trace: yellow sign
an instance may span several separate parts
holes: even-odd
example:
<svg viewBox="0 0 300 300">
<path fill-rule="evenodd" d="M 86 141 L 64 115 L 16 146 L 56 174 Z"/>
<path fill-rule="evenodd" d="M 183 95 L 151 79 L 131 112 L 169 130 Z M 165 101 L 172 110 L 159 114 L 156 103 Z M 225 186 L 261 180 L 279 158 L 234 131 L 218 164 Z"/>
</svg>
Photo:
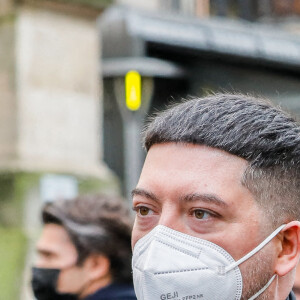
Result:
<svg viewBox="0 0 300 300">
<path fill-rule="evenodd" d="M 125 77 L 125 81 L 126 101 L 126 105 L 129 110 L 135 111 L 139 109 L 141 105 L 141 77 L 139 73 L 135 71 L 128 71 Z"/>
</svg>

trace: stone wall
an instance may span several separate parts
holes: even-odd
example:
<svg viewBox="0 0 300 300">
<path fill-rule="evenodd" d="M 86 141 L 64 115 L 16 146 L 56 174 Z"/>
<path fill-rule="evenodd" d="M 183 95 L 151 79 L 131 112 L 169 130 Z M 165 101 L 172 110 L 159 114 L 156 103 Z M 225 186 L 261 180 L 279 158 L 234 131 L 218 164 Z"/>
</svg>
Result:
<svg viewBox="0 0 300 300">
<path fill-rule="evenodd" d="M 16 113 L 17 109 L 15 89 L 15 34 L 14 36 L 15 28 L 15 16 L 6 14 L 8 15 L 0 17 L 0 95 L 0 160 L 5 161 L 14 159 L 16 155 L 16 146 L 17 134 L 16 121 L 17 115 Z"/>
<path fill-rule="evenodd" d="M 100 82 L 98 75 L 99 54 L 97 33 L 95 21 L 88 20 L 39 9 L 27 8 L 20 9 L 16 28 L 17 44 L 16 50 L 17 65 L 18 115 L 18 157 L 17 167 L 25 170 L 30 169 L 57 172 L 65 172 L 94 175 L 100 172 L 101 147 L 100 96 L 99 90 Z"/>
</svg>

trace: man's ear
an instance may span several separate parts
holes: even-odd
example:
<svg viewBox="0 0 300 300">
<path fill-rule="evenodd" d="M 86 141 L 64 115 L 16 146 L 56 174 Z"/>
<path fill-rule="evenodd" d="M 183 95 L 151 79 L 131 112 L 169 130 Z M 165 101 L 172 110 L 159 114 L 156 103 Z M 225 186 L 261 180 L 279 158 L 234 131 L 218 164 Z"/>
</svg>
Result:
<svg viewBox="0 0 300 300">
<path fill-rule="evenodd" d="M 275 273 L 279 275 L 279 276 L 283 276 L 290 272 L 294 268 L 297 266 L 299 260 L 300 252 L 300 222 L 296 221 L 292 221 L 285 226 L 280 233 L 279 237 L 280 241 L 278 254 L 275 269 Z"/>
<path fill-rule="evenodd" d="M 105 256 L 98 254 L 92 254 L 86 259 L 84 263 L 86 271 L 87 271 L 89 279 L 92 281 L 100 279 L 104 279 L 111 276 L 110 267 L 110 263 L 109 259 Z"/>
</svg>

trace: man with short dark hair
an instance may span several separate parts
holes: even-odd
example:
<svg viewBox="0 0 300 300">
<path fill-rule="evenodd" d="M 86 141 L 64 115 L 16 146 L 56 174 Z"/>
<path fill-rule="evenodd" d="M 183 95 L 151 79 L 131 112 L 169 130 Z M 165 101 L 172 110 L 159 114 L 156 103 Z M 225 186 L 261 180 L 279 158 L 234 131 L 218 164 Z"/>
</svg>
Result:
<svg viewBox="0 0 300 300">
<path fill-rule="evenodd" d="M 43 230 L 37 245 L 38 256 L 32 275 L 32 286 L 35 296 L 39 300 L 59 300 L 74 299 L 97 300 L 103 299 L 118 300 L 136 300 L 132 284 L 131 265 L 131 249 L 130 240 L 132 225 L 130 214 L 123 200 L 118 198 L 101 195 L 88 195 L 78 197 L 72 200 L 62 200 L 45 205 L 42 211 Z"/>
<path fill-rule="evenodd" d="M 300 253 L 300 126 L 292 117 L 266 100 L 240 94 L 217 94 L 201 99 L 193 99 L 171 107 L 158 115 L 148 124 L 144 134 L 144 144 L 147 151 L 147 157 L 137 186 L 133 191 L 133 207 L 136 212 L 132 241 L 133 251 L 133 274 L 135 290 L 138 300 L 172 299 L 239 300 L 255 299 L 274 300 L 295 299 L 292 290 L 296 267 Z"/>
</svg>

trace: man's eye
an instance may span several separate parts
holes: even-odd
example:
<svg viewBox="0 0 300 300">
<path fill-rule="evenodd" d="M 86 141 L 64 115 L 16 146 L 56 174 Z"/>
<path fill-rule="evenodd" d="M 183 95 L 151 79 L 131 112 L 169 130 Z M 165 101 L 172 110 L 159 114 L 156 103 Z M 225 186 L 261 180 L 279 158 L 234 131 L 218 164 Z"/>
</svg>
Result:
<svg viewBox="0 0 300 300">
<path fill-rule="evenodd" d="M 134 207 L 133 210 L 135 210 L 137 214 L 138 214 L 142 216 L 146 216 L 150 214 L 151 214 L 152 210 L 150 208 L 143 206 L 136 206 L 138 207 Z"/>
<path fill-rule="evenodd" d="M 198 219 L 204 219 L 208 218 L 211 214 L 206 211 L 199 209 L 197 209 L 193 211 L 193 215 Z"/>
<path fill-rule="evenodd" d="M 138 210 L 141 215 L 144 216 L 148 215 L 150 211 L 150 209 L 146 207 L 142 206 L 143 207 L 139 207 Z"/>
</svg>

